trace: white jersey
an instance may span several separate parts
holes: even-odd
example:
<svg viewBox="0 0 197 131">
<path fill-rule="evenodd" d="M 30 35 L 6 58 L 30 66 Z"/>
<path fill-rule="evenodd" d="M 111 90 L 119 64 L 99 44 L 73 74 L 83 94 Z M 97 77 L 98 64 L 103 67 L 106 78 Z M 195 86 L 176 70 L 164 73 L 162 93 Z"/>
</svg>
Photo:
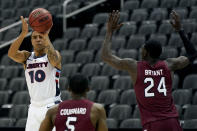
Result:
<svg viewBox="0 0 197 131">
<path fill-rule="evenodd" d="M 28 88 L 31 100 L 31 104 L 33 102 L 38 102 L 45 101 L 51 99 L 56 98 L 60 96 L 59 81 L 60 74 L 60 70 L 59 70 L 51 65 L 48 59 L 47 54 L 41 57 L 36 57 L 34 53 L 35 52 L 32 52 L 30 57 L 27 59 L 26 64 L 25 75 Z"/>
</svg>

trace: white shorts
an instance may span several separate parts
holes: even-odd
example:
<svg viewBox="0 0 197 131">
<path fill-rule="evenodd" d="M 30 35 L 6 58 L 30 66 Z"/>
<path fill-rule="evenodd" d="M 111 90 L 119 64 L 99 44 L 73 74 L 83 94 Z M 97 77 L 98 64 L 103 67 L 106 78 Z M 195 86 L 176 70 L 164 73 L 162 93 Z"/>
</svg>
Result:
<svg viewBox="0 0 197 131">
<path fill-rule="evenodd" d="M 51 107 L 55 105 L 55 103 L 51 103 L 43 106 L 38 106 L 34 104 L 31 103 L 29 107 L 27 121 L 26 125 L 26 129 L 24 130 L 29 131 L 39 131 L 40 125 L 43 120 L 45 117 L 47 110 Z M 55 131 L 55 129 L 52 130 Z"/>
</svg>

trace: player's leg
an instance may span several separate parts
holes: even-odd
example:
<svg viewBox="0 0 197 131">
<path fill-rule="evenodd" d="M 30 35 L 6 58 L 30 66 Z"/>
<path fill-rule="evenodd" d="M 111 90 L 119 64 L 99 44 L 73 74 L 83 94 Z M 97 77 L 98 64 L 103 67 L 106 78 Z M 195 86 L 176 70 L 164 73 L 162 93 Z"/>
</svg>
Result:
<svg viewBox="0 0 197 131">
<path fill-rule="evenodd" d="M 182 129 L 180 125 L 179 120 L 176 118 L 169 118 L 167 119 L 161 120 L 159 121 L 151 122 L 143 126 L 143 131 L 182 131 Z"/>
<path fill-rule="evenodd" d="M 26 124 L 25 131 L 32 131 L 32 129 L 35 129 L 37 125 L 38 122 L 37 121 L 35 115 L 36 109 L 32 106 L 30 105 L 29 107 L 27 120 Z"/>
<path fill-rule="evenodd" d="M 46 112 L 45 107 L 39 107 L 31 105 L 30 104 L 28 115 L 26 126 L 26 131 L 32 131 L 32 129 L 36 131 L 38 131 L 40 127 L 40 125 L 45 116 Z"/>
</svg>

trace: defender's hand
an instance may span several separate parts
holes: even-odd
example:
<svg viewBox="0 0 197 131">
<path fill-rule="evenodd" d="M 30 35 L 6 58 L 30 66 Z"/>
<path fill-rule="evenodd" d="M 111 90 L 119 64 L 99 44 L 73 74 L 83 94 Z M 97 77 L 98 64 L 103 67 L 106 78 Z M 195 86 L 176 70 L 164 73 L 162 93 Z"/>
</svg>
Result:
<svg viewBox="0 0 197 131">
<path fill-rule="evenodd" d="M 173 9 L 171 13 L 172 14 L 170 14 L 172 19 L 170 21 L 171 25 L 173 26 L 176 31 L 180 31 L 181 29 L 180 17 L 179 17 L 178 13 L 176 13 Z"/>
<path fill-rule="evenodd" d="M 119 21 L 120 14 L 118 10 L 115 11 L 114 9 L 113 12 L 109 14 L 109 18 L 107 24 L 107 32 L 112 33 L 114 33 L 112 32 L 120 28 L 123 24 L 121 23 L 122 24 L 118 24 L 118 19 Z"/>
<path fill-rule="evenodd" d="M 26 36 L 28 33 L 28 26 L 27 19 L 25 17 L 24 19 L 22 15 L 20 18 L 21 18 L 22 24 L 22 34 L 24 34 Z"/>
</svg>

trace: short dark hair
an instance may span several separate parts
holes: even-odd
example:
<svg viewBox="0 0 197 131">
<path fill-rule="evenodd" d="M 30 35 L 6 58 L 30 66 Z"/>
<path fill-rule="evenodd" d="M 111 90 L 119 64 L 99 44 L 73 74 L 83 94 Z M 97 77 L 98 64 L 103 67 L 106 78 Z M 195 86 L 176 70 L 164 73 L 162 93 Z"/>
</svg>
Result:
<svg viewBox="0 0 197 131">
<path fill-rule="evenodd" d="M 83 94 L 86 90 L 87 89 L 89 88 L 89 82 L 88 78 L 83 75 L 79 73 L 78 73 L 74 75 L 70 78 L 69 83 L 69 88 L 73 93 L 78 94 Z"/>
<path fill-rule="evenodd" d="M 159 58 L 162 52 L 162 47 L 160 43 L 160 42 L 157 41 L 153 39 L 151 39 L 146 42 L 145 43 L 144 47 L 149 54 L 152 58 Z"/>
</svg>

